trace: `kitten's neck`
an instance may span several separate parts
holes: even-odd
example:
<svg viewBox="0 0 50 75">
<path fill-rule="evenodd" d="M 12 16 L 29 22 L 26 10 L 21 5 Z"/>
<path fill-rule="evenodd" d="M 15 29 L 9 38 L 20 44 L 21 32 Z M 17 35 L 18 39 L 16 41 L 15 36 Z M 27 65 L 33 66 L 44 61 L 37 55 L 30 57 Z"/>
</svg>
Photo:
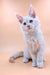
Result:
<svg viewBox="0 0 50 75">
<path fill-rule="evenodd" d="M 35 31 L 28 31 L 24 32 L 25 37 L 26 35 L 30 36 L 28 35 L 33 36 L 31 35 L 38 33 Z"/>
<path fill-rule="evenodd" d="M 24 39 L 26 40 L 27 39 L 31 39 L 33 36 L 33 38 L 37 38 L 38 36 L 42 34 L 41 30 L 36 30 L 38 31 L 28 31 L 30 32 L 26 31 L 24 33 Z"/>
</svg>

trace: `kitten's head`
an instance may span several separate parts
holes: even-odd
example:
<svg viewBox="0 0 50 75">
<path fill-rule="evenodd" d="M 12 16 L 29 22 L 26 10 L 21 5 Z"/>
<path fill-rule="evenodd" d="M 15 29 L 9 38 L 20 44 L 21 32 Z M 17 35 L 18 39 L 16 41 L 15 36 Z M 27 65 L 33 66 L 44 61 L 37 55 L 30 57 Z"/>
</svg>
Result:
<svg viewBox="0 0 50 75">
<path fill-rule="evenodd" d="M 22 30 L 25 31 L 29 31 L 27 32 L 32 31 L 36 31 L 39 27 L 40 23 L 36 15 L 34 8 L 33 9 L 32 4 L 30 7 L 28 16 L 24 17 L 20 16 L 21 15 L 16 14 L 16 16 L 19 21 L 21 25 Z"/>
</svg>

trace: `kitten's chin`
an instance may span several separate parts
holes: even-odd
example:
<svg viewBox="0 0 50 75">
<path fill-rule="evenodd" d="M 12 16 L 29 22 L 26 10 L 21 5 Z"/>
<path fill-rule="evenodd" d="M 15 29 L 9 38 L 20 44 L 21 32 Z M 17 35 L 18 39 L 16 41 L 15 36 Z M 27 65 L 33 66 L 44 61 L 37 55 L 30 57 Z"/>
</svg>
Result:
<svg viewBox="0 0 50 75">
<path fill-rule="evenodd" d="M 31 28 L 27 28 L 28 31 L 31 31 L 33 29 Z"/>
<path fill-rule="evenodd" d="M 27 28 L 29 29 L 23 29 L 23 31 L 32 31 L 32 28 Z"/>
<path fill-rule="evenodd" d="M 29 32 L 34 30 L 31 28 L 26 30 Z"/>
</svg>

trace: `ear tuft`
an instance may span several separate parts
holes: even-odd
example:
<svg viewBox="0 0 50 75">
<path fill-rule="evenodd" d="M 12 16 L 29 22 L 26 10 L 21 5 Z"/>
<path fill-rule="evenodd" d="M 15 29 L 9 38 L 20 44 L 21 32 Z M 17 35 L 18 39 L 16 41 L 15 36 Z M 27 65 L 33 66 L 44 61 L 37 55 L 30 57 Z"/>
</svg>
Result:
<svg viewBox="0 0 50 75">
<path fill-rule="evenodd" d="M 32 7 L 32 4 L 29 6 Z"/>
<path fill-rule="evenodd" d="M 20 23 L 22 23 L 23 19 L 23 17 L 17 14 L 16 15 L 16 16 Z"/>
<path fill-rule="evenodd" d="M 36 16 L 36 14 L 34 9 L 32 5 L 31 3 L 29 11 L 29 16 L 33 17 L 34 19 Z"/>
</svg>

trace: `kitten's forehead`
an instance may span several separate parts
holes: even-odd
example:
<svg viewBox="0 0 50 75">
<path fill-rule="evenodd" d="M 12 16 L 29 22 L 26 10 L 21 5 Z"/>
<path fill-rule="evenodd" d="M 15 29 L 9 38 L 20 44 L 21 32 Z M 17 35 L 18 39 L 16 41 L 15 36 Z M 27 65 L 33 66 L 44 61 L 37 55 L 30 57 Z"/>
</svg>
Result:
<svg viewBox="0 0 50 75">
<path fill-rule="evenodd" d="M 28 15 L 28 16 L 23 17 L 24 20 L 27 20 L 34 19 Z"/>
<path fill-rule="evenodd" d="M 39 21 L 38 17 L 37 16 L 34 18 L 28 15 L 28 16 L 23 17 L 23 22 L 28 22 L 30 20 Z"/>
</svg>

